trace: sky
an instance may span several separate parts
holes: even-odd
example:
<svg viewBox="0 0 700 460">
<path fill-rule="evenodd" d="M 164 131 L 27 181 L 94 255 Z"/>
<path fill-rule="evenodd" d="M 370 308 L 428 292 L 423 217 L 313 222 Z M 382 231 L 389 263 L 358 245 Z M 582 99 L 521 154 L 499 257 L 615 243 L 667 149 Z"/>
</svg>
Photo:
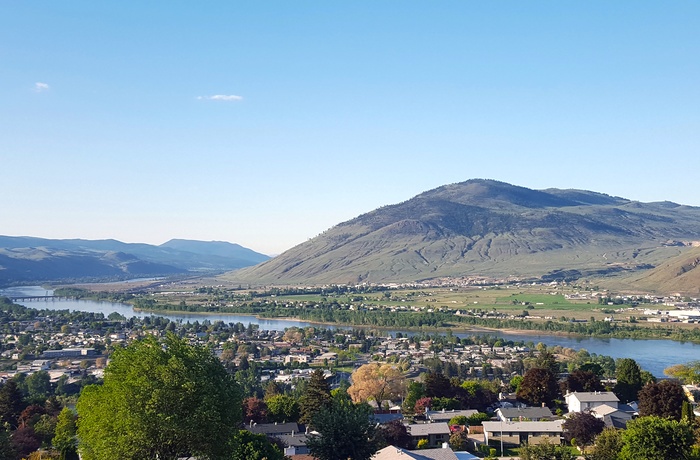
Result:
<svg viewBox="0 0 700 460">
<path fill-rule="evenodd" d="M 266 254 L 278 254 L 364 212 L 406 200 L 429 189 L 474 178 L 490 178 L 532 188 L 580 188 L 641 201 L 671 201 L 700 207 L 700 2 L 602 1 L 317 1 L 103 2 L 70 0 L 62 2 L 0 2 L 0 235 L 100 239 L 160 244 L 173 238 L 229 241 Z"/>
</svg>

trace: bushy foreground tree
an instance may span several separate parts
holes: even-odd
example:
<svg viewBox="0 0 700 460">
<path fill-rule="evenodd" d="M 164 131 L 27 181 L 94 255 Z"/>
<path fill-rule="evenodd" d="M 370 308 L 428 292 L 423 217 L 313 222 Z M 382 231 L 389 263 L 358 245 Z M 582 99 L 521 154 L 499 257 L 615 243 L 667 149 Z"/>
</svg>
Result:
<svg viewBox="0 0 700 460">
<path fill-rule="evenodd" d="M 622 434 L 622 440 L 623 446 L 619 456 L 619 460 L 656 460 L 661 459 L 690 460 L 694 438 L 692 426 L 685 422 L 680 422 L 655 416 L 648 416 L 629 421 L 626 428 Z"/>
<path fill-rule="evenodd" d="M 377 451 L 381 441 L 376 430 L 375 423 L 372 419 L 373 410 L 367 403 L 356 404 L 345 398 L 334 397 L 329 404 L 320 408 L 313 418 L 313 425 L 319 434 L 310 436 L 307 444 L 312 455 L 320 460 L 369 460 Z"/>
<path fill-rule="evenodd" d="M 157 458 L 162 460 L 193 456 L 209 459 L 231 459 L 233 444 L 231 440 L 237 432 L 241 419 L 242 398 L 238 387 L 221 363 L 207 348 L 191 345 L 171 334 L 161 343 L 153 336 L 133 343 L 125 348 L 116 350 L 106 370 L 103 386 L 91 385 L 84 389 L 77 403 L 79 449 L 84 460 Z"/>
</svg>

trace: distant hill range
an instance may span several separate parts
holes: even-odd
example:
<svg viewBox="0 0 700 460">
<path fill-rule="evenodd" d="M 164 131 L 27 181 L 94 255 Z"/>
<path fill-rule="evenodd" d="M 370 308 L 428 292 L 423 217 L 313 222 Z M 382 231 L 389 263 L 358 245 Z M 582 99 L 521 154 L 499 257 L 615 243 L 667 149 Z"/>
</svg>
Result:
<svg viewBox="0 0 700 460">
<path fill-rule="evenodd" d="M 622 277 L 652 270 L 674 257 L 681 257 L 700 240 L 700 208 L 665 202 L 644 203 L 591 191 L 550 189 L 534 190 L 496 181 L 479 179 L 443 186 L 423 193 L 405 202 L 380 208 L 340 224 L 262 264 L 223 275 L 231 281 L 271 284 L 393 282 L 417 281 L 444 277 L 483 276 L 498 278 L 513 277 L 550 280 L 589 277 Z"/>
<path fill-rule="evenodd" d="M 87 240 L 77 239 L 59 240 L 28 237 L 0 236 L 0 285 L 32 281 L 91 280 L 110 280 L 192 273 L 221 272 L 257 264 L 269 259 L 269 257 L 238 245 L 225 242 L 209 242 L 185 240 L 171 240 L 161 245 L 137 244 L 124 243 L 116 240 Z"/>
</svg>

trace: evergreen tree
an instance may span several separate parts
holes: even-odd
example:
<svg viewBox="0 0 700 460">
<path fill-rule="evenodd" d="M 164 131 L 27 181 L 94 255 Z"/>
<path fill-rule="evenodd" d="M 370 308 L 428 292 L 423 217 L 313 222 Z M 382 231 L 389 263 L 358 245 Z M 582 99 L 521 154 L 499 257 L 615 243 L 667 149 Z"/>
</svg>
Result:
<svg viewBox="0 0 700 460">
<path fill-rule="evenodd" d="M 23 399 L 21 391 L 15 380 L 10 380 L 0 387 L 0 424 L 8 423 L 11 427 L 16 428 L 18 425 L 18 420 L 20 415 L 26 406 L 23 402 Z"/>
<path fill-rule="evenodd" d="M 331 399 L 330 390 L 330 386 L 325 377 L 324 372 L 320 369 L 316 369 L 312 374 L 305 391 L 299 402 L 301 416 L 300 423 L 311 423 L 315 414 L 322 408 L 330 404 Z"/>
</svg>

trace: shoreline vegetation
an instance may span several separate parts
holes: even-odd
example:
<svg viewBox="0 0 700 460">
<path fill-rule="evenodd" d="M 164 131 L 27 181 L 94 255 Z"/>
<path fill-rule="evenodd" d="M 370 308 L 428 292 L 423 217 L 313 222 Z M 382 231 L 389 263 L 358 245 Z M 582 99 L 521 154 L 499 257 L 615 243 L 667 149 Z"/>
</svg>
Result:
<svg viewBox="0 0 700 460">
<path fill-rule="evenodd" d="M 700 329 L 686 329 L 665 326 L 640 326 L 632 324 L 618 324 L 605 321 L 581 322 L 568 322 L 553 320 L 540 321 L 524 319 L 509 319 L 487 318 L 439 312 L 426 313 L 420 312 L 400 312 L 379 310 L 365 311 L 339 310 L 328 307 L 296 308 L 272 307 L 268 305 L 245 304 L 233 307 L 189 306 L 185 309 L 176 304 L 147 303 L 141 299 L 134 301 L 134 311 L 162 313 L 233 314 L 254 316 L 261 319 L 273 319 L 308 322 L 323 325 L 336 325 L 352 327 L 371 327 L 381 329 L 399 329 L 413 331 L 433 330 L 438 331 L 488 331 L 506 334 L 516 334 L 522 332 L 537 332 L 548 335 L 560 335 L 605 338 L 632 339 L 658 339 L 700 343 Z"/>
<path fill-rule="evenodd" d="M 225 314 L 254 316 L 260 319 L 268 319 L 309 322 L 315 324 L 384 329 L 397 329 L 411 331 L 472 331 L 511 334 L 536 332 L 545 335 L 559 335 L 563 336 L 628 339 L 656 339 L 700 343 L 700 328 L 685 328 L 657 323 L 645 325 L 638 323 L 622 323 L 598 320 L 584 321 L 574 321 L 559 319 L 529 319 L 525 317 L 506 318 L 489 316 L 485 311 L 483 316 L 472 314 L 457 315 L 454 311 L 398 311 L 384 308 L 370 309 L 355 309 L 341 308 L 336 301 L 311 302 L 303 306 L 281 306 L 271 302 L 251 300 L 235 305 L 223 305 L 159 302 L 152 298 L 130 293 L 98 292 L 72 288 L 61 288 L 55 292 L 64 295 L 72 295 L 79 298 L 127 303 L 133 306 L 134 311 L 158 314 L 185 314 L 189 313 L 218 315 Z"/>
</svg>

